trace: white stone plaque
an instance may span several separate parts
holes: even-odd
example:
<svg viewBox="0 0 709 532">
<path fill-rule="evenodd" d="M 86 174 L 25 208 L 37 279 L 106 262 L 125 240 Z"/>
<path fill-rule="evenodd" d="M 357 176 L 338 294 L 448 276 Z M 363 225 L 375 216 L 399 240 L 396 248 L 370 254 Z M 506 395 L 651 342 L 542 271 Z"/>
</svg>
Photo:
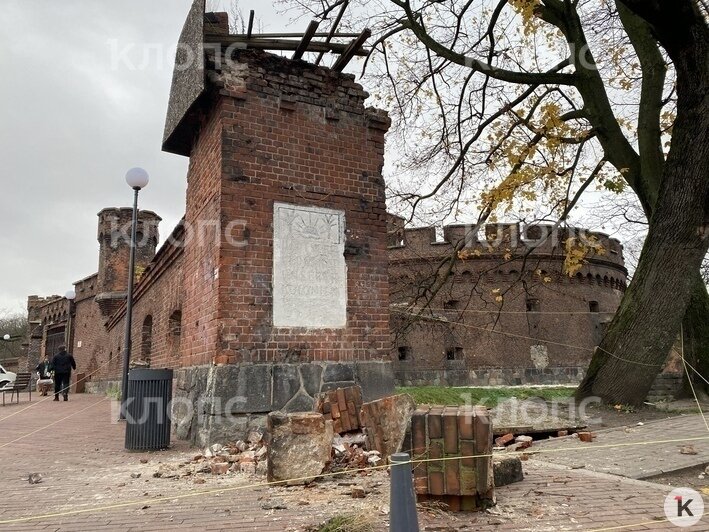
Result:
<svg viewBox="0 0 709 532">
<path fill-rule="evenodd" d="M 275 203 L 274 211 L 273 266 L 273 324 L 277 327 L 339 328 L 346 326 L 347 292 L 347 274 L 344 253 L 344 232 L 345 220 L 344 211 Z"/>
</svg>

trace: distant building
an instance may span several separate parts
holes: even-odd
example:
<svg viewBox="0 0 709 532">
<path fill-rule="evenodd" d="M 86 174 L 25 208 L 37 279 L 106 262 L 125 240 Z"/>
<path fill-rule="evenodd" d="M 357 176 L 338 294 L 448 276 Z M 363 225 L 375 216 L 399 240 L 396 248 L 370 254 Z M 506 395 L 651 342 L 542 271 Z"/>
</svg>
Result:
<svg viewBox="0 0 709 532">
<path fill-rule="evenodd" d="M 620 242 L 601 233 L 594 233 L 576 228 L 564 229 L 548 225 L 488 224 L 477 234 L 471 234 L 470 226 L 456 225 L 444 227 L 439 237 L 433 227 L 405 229 L 401 218 L 391 216 L 389 220 L 389 270 L 391 302 L 392 357 L 397 383 L 407 385 L 439 384 L 446 385 L 505 385 L 547 383 L 574 383 L 581 379 L 593 352 L 618 306 L 626 288 L 627 276 Z M 588 250 L 577 271 L 569 277 L 564 266 L 569 237 Z M 437 278 L 445 280 L 436 291 Z M 449 272 L 449 261 L 456 258 Z"/>
</svg>

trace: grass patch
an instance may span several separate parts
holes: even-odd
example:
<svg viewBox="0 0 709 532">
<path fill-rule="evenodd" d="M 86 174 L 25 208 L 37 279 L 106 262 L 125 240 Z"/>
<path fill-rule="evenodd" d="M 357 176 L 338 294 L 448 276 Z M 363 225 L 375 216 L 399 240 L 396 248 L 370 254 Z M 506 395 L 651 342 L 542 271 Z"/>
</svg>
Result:
<svg viewBox="0 0 709 532">
<path fill-rule="evenodd" d="M 363 514 L 353 514 L 349 515 L 339 515 L 333 517 L 318 527 L 311 529 L 314 532 L 374 532 L 375 529 L 372 518 Z"/>
<path fill-rule="evenodd" d="M 397 393 L 409 393 L 417 404 L 447 405 L 454 406 L 469 404 L 478 404 L 493 408 L 500 402 L 513 397 L 520 399 L 534 398 L 538 397 L 548 400 L 570 398 L 576 389 L 572 387 L 496 387 L 492 388 L 458 387 L 424 386 L 420 387 L 397 387 Z"/>
</svg>

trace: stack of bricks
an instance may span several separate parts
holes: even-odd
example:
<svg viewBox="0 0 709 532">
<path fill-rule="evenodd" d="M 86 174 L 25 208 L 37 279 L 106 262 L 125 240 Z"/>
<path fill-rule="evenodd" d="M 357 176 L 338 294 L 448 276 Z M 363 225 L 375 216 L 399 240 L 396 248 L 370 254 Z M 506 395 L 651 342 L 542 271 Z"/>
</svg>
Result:
<svg viewBox="0 0 709 532">
<path fill-rule="evenodd" d="M 484 406 L 441 407 L 421 407 L 413 414 L 411 427 L 413 460 L 423 460 L 414 466 L 414 485 L 419 501 L 433 500 L 446 504 L 451 511 L 476 511 L 494 505 L 494 483 L 492 459 L 492 423 Z"/>
<path fill-rule="evenodd" d="M 334 432 L 339 433 L 344 433 L 361 429 L 361 423 L 359 413 L 362 406 L 362 399 L 361 388 L 358 386 L 350 386 L 352 387 L 340 388 L 325 392 L 319 395 L 315 408 L 315 410 L 323 414 L 326 420 L 332 418 Z"/>
</svg>

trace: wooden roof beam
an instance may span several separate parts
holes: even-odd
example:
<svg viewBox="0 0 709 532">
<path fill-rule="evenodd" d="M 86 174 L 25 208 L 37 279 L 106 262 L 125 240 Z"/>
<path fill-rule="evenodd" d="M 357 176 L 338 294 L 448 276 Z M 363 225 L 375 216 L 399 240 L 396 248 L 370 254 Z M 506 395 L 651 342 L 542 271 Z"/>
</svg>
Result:
<svg viewBox="0 0 709 532">
<path fill-rule="evenodd" d="M 371 35 L 371 30 L 367 28 L 355 39 L 351 41 L 345 50 L 336 61 L 331 69 L 337 72 L 341 72 L 347 65 L 355 55 L 367 55 L 359 53 L 365 43 Z"/>
<path fill-rule="evenodd" d="M 346 0 L 342 6 L 326 38 L 326 42 L 331 42 L 332 38 L 336 36 L 336 31 L 346 10 L 350 1 Z M 322 51 L 316 59 L 315 64 L 318 66 L 324 55 Z M 350 37 L 356 37 L 359 35 L 355 34 Z"/>
<path fill-rule="evenodd" d="M 256 40 L 266 38 L 302 38 L 303 34 L 302 32 L 298 33 L 299 32 L 289 33 L 286 32 L 282 33 L 265 33 L 253 34 L 249 37 L 247 34 L 230 34 L 230 36 L 246 39 Z M 332 32 L 318 32 L 313 35 L 314 38 L 325 38 L 329 36 L 332 38 L 353 38 L 358 37 L 361 33 L 351 33 L 347 32 L 330 34 Z M 212 31 L 208 31 L 207 33 L 213 34 L 218 32 Z"/>
<path fill-rule="evenodd" d="M 255 16 L 255 10 L 250 10 L 248 26 L 247 31 L 247 36 L 246 34 L 247 39 L 251 39 L 252 35 L 253 28 Z"/>
<path fill-rule="evenodd" d="M 232 46 L 237 49 L 257 49 L 264 50 L 295 51 L 298 47 L 301 41 L 281 39 L 254 39 L 248 40 L 244 37 L 240 36 L 217 34 L 205 34 L 205 44 L 218 44 L 225 48 Z M 308 45 L 306 52 L 328 52 L 339 54 L 346 52 L 350 45 L 346 44 L 333 42 L 327 43 L 320 41 L 311 41 Z M 362 56 L 368 55 L 368 50 L 360 48 L 356 50 L 353 55 Z"/>
<path fill-rule="evenodd" d="M 312 20 L 309 25 L 299 44 L 294 53 L 292 57 L 293 60 L 297 60 L 301 59 L 304 54 L 307 50 L 309 45 L 319 26 L 319 21 Z"/>
</svg>

